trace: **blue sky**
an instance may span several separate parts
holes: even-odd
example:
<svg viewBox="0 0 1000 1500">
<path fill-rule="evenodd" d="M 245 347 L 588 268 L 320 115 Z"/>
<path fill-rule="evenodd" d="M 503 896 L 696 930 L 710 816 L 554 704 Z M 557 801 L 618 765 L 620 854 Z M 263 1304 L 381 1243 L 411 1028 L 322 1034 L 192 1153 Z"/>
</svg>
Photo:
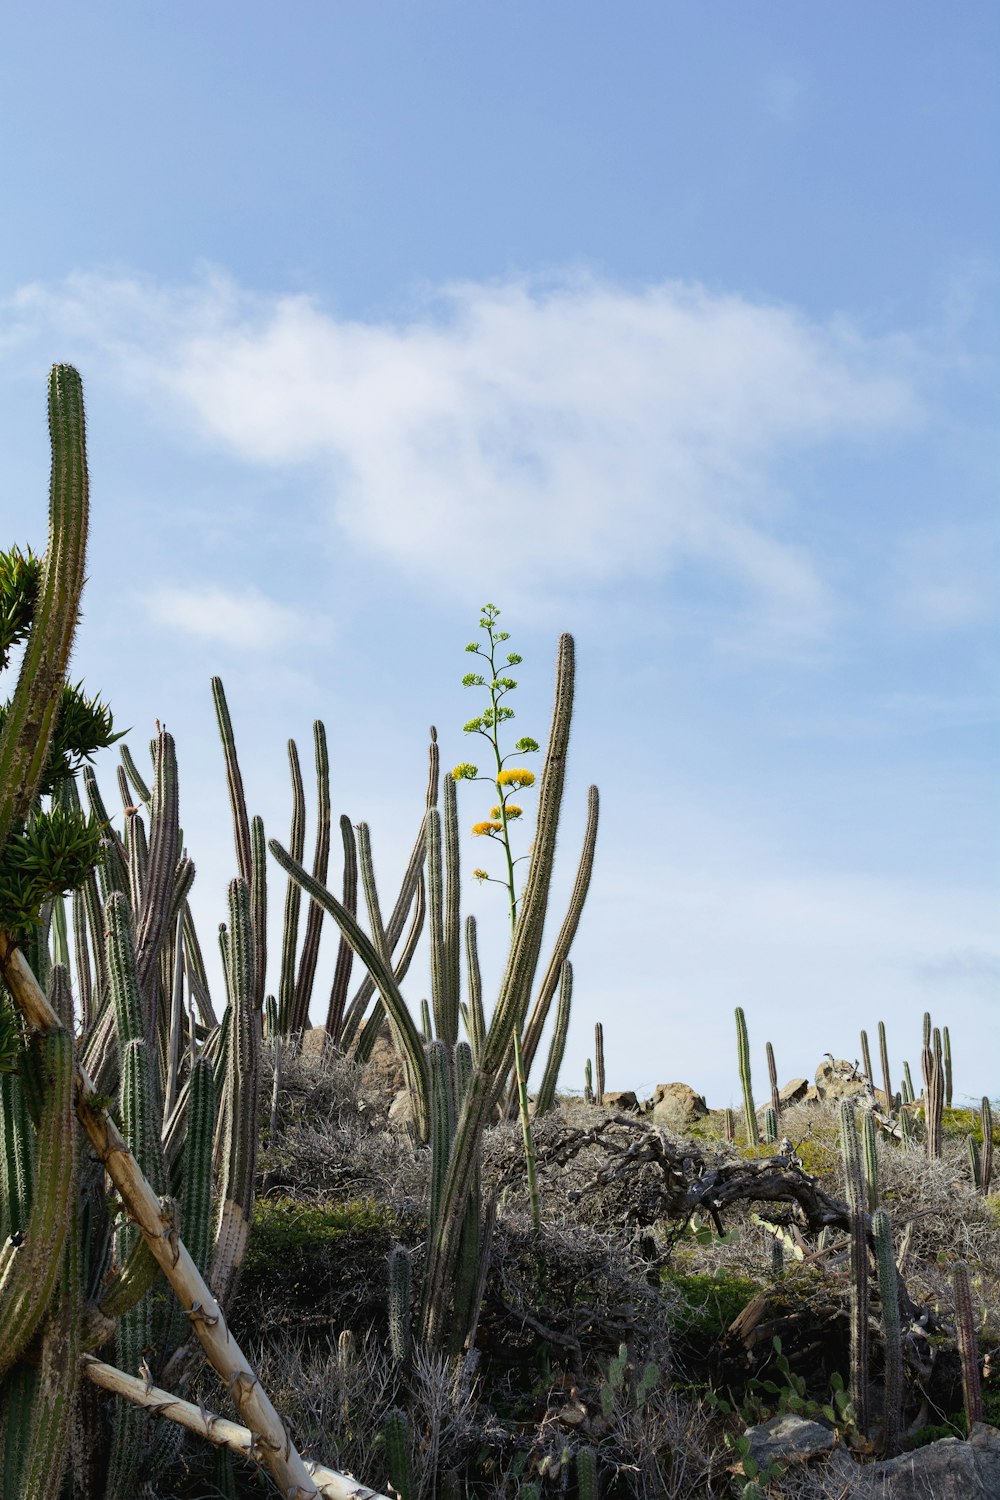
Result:
<svg viewBox="0 0 1000 1500">
<path fill-rule="evenodd" d="M 10 17 L 1 65 L 0 520 L 4 539 L 44 541 L 44 372 L 55 359 L 78 363 L 88 391 L 94 512 L 88 593 L 75 664 L 142 744 L 158 717 L 175 732 L 203 932 L 222 917 L 232 856 L 208 679 L 225 678 L 254 809 L 287 836 L 286 736 L 308 751 L 313 717 L 330 732 L 335 811 L 369 821 L 386 888 L 397 877 L 419 815 L 427 724 L 437 724 L 448 764 L 469 758 L 460 727 L 475 706 L 458 685 L 481 602 L 494 599 L 522 655 L 518 731 L 544 738 L 556 635 L 575 633 L 580 673 L 559 879 L 570 882 L 589 781 L 602 788 L 598 868 L 576 951 L 576 1005 L 564 1081 L 579 1082 L 595 1019 L 604 1021 L 610 1087 L 685 1079 L 722 1105 L 738 1095 L 732 1009 L 745 1006 L 761 1091 L 768 1036 L 783 1076 L 811 1074 L 825 1049 L 855 1057 L 859 1027 L 886 1020 L 894 1057 L 918 1061 L 921 1011 L 951 1026 L 960 1094 L 996 1093 L 1000 960 L 997 938 L 996 687 L 997 12 L 995 6 L 610 3 L 327 3 L 50 6 Z M 504 925 L 499 902 L 469 878 L 467 896 L 496 967 Z M 483 816 L 474 788 L 462 788 L 464 818 Z M 469 837 L 465 869 L 486 859 Z"/>
</svg>

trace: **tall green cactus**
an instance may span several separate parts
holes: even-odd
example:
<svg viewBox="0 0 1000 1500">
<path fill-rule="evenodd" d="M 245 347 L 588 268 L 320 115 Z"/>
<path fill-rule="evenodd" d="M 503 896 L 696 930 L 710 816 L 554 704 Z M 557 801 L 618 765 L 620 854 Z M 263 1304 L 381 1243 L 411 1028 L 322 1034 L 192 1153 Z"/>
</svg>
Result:
<svg viewBox="0 0 1000 1500">
<path fill-rule="evenodd" d="M 931 1035 L 929 1014 L 925 1014 L 924 1023 L 925 1040 L 922 1050 L 922 1067 L 924 1082 L 925 1149 L 928 1159 L 941 1157 L 943 1141 L 943 1117 L 945 1086 L 941 1036 L 939 1029 L 935 1027 Z"/>
<path fill-rule="evenodd" d="M 43 777 L 64 687 L 83 589 L 89 513 L 89 495 L 82 382 L 76 370 L 67 365 L 55 365 L 49 375 L 49 426 L 52 454 L 48 546 L 31 613 L 31 622 L 16 691 L 7 708 L 0 740 L 0 848 L 13 828 L 24 824 Z"/>
<path fill-rule="evenodd" d="M 599 1020 L 595 1025 L 595 1102 L 600 1108 L 604 1106 L 605 1087 L 606 1083 L 604 1048 L 604 1036 L 603 1025 Z"/>
<path fill-rule="evenodd" d="M 873 1214 L 879 1205 L 879 1182 L 875 1122 L 870 1110 L 865 1110 L 862 1116 L 862 1131 L 863 1165 L 867 1207 L 869 1213 Z"/>
<path fill-rule="evenodd" d="M 557 1082 L 563 1059 L 568 1032 L 573 983 L 573 969 L 569 960 L 565 960 L 562 967 L 555 1025 L 547 1063 L 536 1099 L 536 1117 L 548 1112 L 554 1105 Z"/>
<path fill-rule="evenodd" d="M 875 1246 L 884 1348 L 884 1384 L 882 1430 L 882 1446 L 885 1456 L 892 1457 L 898 1449 L 901 1424 L 903 1375 L 902 1358 L 902 1340 L 898 1280 L 891 1220 L 885 1208 L 877 1208 L 872 1216 L 872 1232 Z"/>
<path fill-rule="evenodd" d="M 841 1102 L 840 1113 L 841 1146 L 851 1223 L 850 1287 L 851 1297 L 850 1360 L 850 1391 L 858 1428 L 867 1434 L 869 1421 L 868 1252 L 866 1201 L 860 1146 L 853 1103 L 846 1099 Z"/>
<path fill-rule="evenodd" d="M 772 1043 L 768 1041 L 765 1049 L 768 1068 L 771 1100 L 771 1108 L 774 1114 L 777 1128 L 777 1122 L 780 1122 L 781 1110 L 781 1105 L 775 1056 Z"/>
<path fill-rule="evenodd" d="M 738 1059 L 739 1070 L 744 1102 L 744 1120 L 748 1144 L 754 1148 L 759 1144 L 759 1132 L 753 1098 L 749 1044 L 745 1016 L 742 1007 L 736 1007 L 735 1014 L 737 1031 Z"/>
<path fill-rule="evenodd" d="M 983 1096 L 981 1102 L 980 1119 L 982 1135 L 981 1176 L 981 1190 L 984 1195 L 989 1194 L 992 1180 L 993 1150 L 993 1121 L 991 1103 L 988 1096 Z"/>
<path fill-rule="evenodd" d="M 955 1312 L 956 1336 L 959 1351 L 967 1428 L 971 1435 L 973 1425 L 983 1420 L 983 1405 L 979 1355 L 968 1268 L 966 1262 L 958 1261 L 952 1269 Z"/>
<path fill-rule="evenodd" d="M 878 1024 L 879 1048 L 886 1110 L 892 1110 L 893 1099 L 888 1054 L 886 1031 L 884 1022 L 880 1020 Z"/>
</svg>

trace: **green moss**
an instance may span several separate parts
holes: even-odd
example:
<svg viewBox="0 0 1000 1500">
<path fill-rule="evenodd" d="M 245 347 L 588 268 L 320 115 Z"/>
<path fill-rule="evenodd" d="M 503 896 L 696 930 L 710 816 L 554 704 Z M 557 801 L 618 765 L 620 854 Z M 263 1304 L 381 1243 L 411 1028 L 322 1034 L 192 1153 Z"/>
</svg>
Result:
<svg viewBox="0 0 1000 1500">
<path fill-rule="evenodd" d="M 396 1219 L 385 1206 L 369 1201 L 323 1203 L 305 1202 L 288 1197 L 262 1198 L 256 1203 L 248 1250 L 244 1265 L 246 1271 L 259 1272 L 287 1270 L 290 1257 L 296 1260 L 322 1257 L 331 1245 L 349 1235 L 381 1237 L 394 1234 Z"/>
<path fill-rule="evenodd" d="M 666 1270 L 663 1274 L 664 1285 L 674 1286 L 682 1295 L 683 1301 L 673 1315 L 673 1326 L 678 1333 L 693 1338 L 717 1339 L 721 1336 L 760 1288 L 757 1283 L 745 1277 L 721 1271 L 714 1274 L 688 1273 Z"/>
</svg>

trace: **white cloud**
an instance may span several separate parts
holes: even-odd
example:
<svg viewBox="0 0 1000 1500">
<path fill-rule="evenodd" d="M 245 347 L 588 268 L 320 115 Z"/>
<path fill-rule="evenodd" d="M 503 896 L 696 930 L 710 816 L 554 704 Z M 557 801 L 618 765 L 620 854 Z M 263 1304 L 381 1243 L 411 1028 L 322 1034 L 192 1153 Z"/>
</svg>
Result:
<svg viewBox="0 0 1000 1500">
<path fill-rule="evenodd" d="M 125 278 L 75 277 L 59 288 L 26 287 L 8 309 L 12 324 L 56 319 L 63 336 L 109 355 L 131 392 L 164 406 L 247 463 L 312 466 L 334 526 L 363 547 L 453 589 L 489 577 L 508 592 L 584 587 L 650 577 L 689 563 L 737 585 L 762 631 L 807 640 L 828 630 L 836 607 L 820 570 L 797 540 L 786 475 L 795 456 L 808 448 L 891 431 L 914 420 L 918 405 L 898 345 L 864 338 L 844 323 L 819 326 L 790 309 L 674 283 L 627 290 L 581 275 L 542 285 L 522 281 L 452 286 L 399 322 L 342 320 L 305 297 L 252 298 L 218 275 L 179 292 Z"/>
<path fill-rule="evenodd" d="M 154 622 L 239 651 L 272 651 L 302 637 L 305 629 L 303 621 L 295 612 L 274 602 L 254 589 L 243 588 L 238 593 L 213 585 L 186 587 L 161 587 L 142 597 L 142 601 L 149 616 Z"/>
</svg>

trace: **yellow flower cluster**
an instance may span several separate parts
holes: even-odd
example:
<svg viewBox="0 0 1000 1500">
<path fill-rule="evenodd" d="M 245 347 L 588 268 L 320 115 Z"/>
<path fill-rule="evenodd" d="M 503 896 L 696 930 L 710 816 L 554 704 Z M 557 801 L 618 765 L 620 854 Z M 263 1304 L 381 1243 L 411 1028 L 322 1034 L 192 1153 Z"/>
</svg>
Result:
<svg viewBox="0 0 1000 1500">
<path fill-rule="evenodd" d="M 533 772 L 525 768 L 510 768 L 501 770 L 497 778 L 498 785 L 514 788 L 524 788 L 532 786 L 536 779 Z"/>
<path fill-rule="evenodd" d="M 523 813 L 523 808 L 514 804 L 510 803 L 506 805 L 506 814 L 508 821 L 521 817 Z M 498 805 L 491 810 L 491 818 L 496 819 L 501 818 L 501 810 Z"/>
<path fill-rule="evenodd" d="M 478 836 L 491 834 L 502 831 L 502 823 L 499 821 L 482 821 L 473 825 L 471 830 L 473 834 Z"/>
</svg>

